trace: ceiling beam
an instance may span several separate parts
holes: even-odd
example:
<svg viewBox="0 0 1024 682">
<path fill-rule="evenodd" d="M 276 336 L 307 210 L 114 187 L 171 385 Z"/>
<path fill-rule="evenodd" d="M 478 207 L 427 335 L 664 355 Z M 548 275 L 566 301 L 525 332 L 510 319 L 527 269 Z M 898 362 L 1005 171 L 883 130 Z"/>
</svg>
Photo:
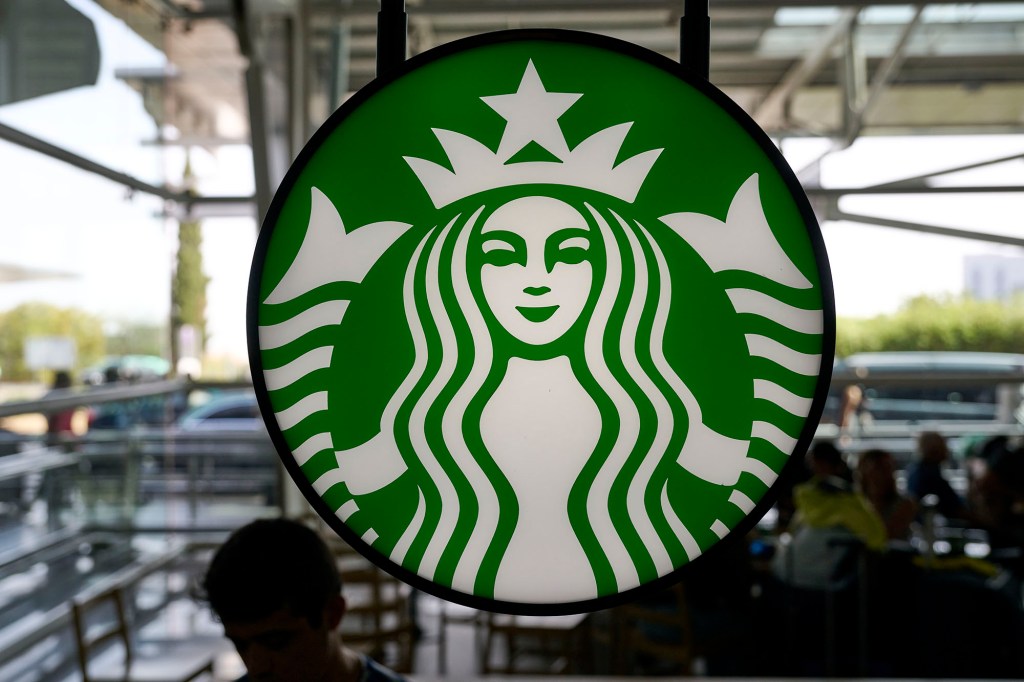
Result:
<svg viewBox="0 0 1024 682">
<path fill-rule="evenodd" d="M 841 14 L 839 18 L 821 37 L 815 47 L 786 74 L 778 84 L 764 99 L 754 112 L 753 117 L 762 128 L 776 130 L 784 127 L 787 121 L 787 106 L 792 96 L 815 76 L 831 58 L 832 49 L 836 43 L 845 37 L 851 29 L 858 14 L 858 10 L 846 9 Z"/>
<path fill-rule="evenodd" d="M 849 221 L 864 224 L 919 232 L 936 235 L 1024 247 L 1024 238 L 992 233 L 988 233 L 956 228 L 951 228 L 916 222 L 912 222 L 845 212 L 833 206 L 826 214 L 826 220 Z"/>
<path fill-rule="evenodd" d="M 889 55 L 878 68 L 863 102 L 858 107 L 855 111 L 851 126 L 846 132 L 845 145 L 849 147 L 860 134 L 863 129 L 865 120 L 877 103 L 882 94 L 892 81 L 902 65 L 907 55 L 907 47 L 910 38 L 921 22 L 924 8 L 924 4 L 918 4 L 912 17 L 902 29 L 897 41 Z"/>
<path fill-rule="evenodd" d="M 154 185 L 81 156 L 4 124 L 0 123 L 0 138 L 12 143 L 50 157 L 125 186 L 132 190 L 152 195 L 162 199 L 186 205 L 206 203 L 224 204 L 237 203 L 252 203 L 252 197 L 207 197 L 197 196 L 189 192 L 174 190 L 167 187 Z"/>
<path fill-rule="evenodd" d="M 806 193 L 810 196 L 820 196 L 830 198 L 851 195 L 883 195 L 968 194 L 1024 193 L 1024 185 L 931 186 L 923 185 L 913 186 L 901 186 L 891 185 L 851 188 L 830 188 L 813 187 L 805 188 Z"/>
<path fill-rule="evenodd" d="M 907 191 L 923 188 L 931 190 L 933 188 L 926 184 L 926 180 L 931 178 L 975 169 L 1016 160 L 1024 160 L 1024 152 L 994 159 L 967 164 L 928 173 L 872 186 L 865 189 L 887 191 L 893 189 Z"/>
<path fill-rule="evenodd" d="M 597 12 L 611 10 L 664 10 L 678 16 L 683 4 L 681 0 L 433 0 L 422 0 L 418 4 L 408 6 L 409 16 L 429 14 L 492 13 L 552 12 L 578 11 Z M 819 8 L 823 6 L 859 10 L 869 6 L 904 6 L 911 3 L 905 0 L 711 0 L 710 14 L 713 23 L 717 9 L 747 9 L 761 12 L 772 9 L 810 7 Z M 318 6 L 310 6 L 312 11 L 347 16 L 373 14 L 375 17 L 380 5 L 379 0 L 349 0 L 340 10 L 334 3 Z M 1016 4 L 1020 0 L 986 0 L 986 4 Z M 947 2 L 927 4 L 953 4 Z"/>
</svg>

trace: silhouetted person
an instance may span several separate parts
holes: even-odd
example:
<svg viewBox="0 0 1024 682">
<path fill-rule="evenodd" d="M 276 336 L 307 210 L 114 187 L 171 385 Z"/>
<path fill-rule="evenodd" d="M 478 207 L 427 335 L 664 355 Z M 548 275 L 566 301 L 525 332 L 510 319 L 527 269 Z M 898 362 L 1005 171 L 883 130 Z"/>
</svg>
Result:
<svg viewBox="0 0 1024 682">
<path fill-rule="evenodd" d="M 997 436 L 987 440 L 974 450 L 969 461 L 971 475 L 969 491 L 970 508 L 975 519 L 988 533 L 990 544 L 996 555 L 1000 557 L 1020 575 L 1024 577 L 1024 447 L 1004 436 Z"/>
<path fill-rule="evenodd" d="M 47 417 L 47 440 L 49 444 L 56 445 L 73 435 L 73 419 L 76 411 L 75 407 L 50 413 Z M 51 391 L 47 396 L 59 395 L 64 393 L 72 386 L 71 375 L 66 371 L 60 370 L 55 373 Z"/>
<path fill-rule="evenodd" d="M 875 551 L 885 549 L 886 533 L 883 522 L 868 500 L 853 489 L 852 474 L 841 453 L 830 441 L 816 441 L 809 450 L 806 459 L 813 478 L 794 488 L 795 517 L 792 526 L 792 542 L 775 556 L 774 568 L 776 575 L 785 582 L 801 587 L 816 589 L 832 589 L 845 585 L 852 577 L 850 559 L 861 546 Z"/>
<path fill-rule="evenodd" d="M 920 503 L 926 496 L 933 495 L 937 498 L 936 511 L 948 519 L 961 519 L 967 517 L 967 510 L 963 501 L 948 482 L 942 470 L 942 466 L 949 458 L 950 454 L 945 438 L 937 432 L 927 431 L 919 435 L 917 445 L 917 459 L 908 470 L 907 481 L 907 492 Z"/>
<path fill-rule="evenodd" d="M 240 679 L 255 682 L 401 682 L 404 678 L 366 656 L 344 646 L 338 629 L 346 611 L 346 602 L 341 593 L 341 581 L 333 555 L 316 532 L 300 523 L 285 519 L 264 519 L 255 521 L 235 531 L 213 557 L 203 582 L 204 596 L 223 625 L 225 634 L 235 646 L 247 669 L 247 675 Z"/>
<path fill-rule="evenodd" d="M 843 393 L 839 424 L 843 432 L 856 434 L 860 432 L 862 428 L 872 422 L 871 416 L 865 404 L 863 389 L 857 385 L 849 385 L 844 389 Z"/>
<path fill-rule="evenodd" d="M 864 452 L 859 456 L 857 463 L 857 482 L 859 490 L 872 505 L 884 522 L 888 538 L 892 540 L 909 540 L 911 535 L 911 527 L 917 512 L 917 502 L 902 494 L 897 488 L 893 458 L 890 453 L 880 449 L 872 449 Z"/>
</svg>

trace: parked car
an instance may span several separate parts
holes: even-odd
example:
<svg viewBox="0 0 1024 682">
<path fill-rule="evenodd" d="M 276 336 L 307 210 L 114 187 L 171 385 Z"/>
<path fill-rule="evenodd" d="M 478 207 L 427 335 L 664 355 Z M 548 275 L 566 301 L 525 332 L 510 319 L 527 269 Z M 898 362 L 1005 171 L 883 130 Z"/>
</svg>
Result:
<svg viewBox="0 0 1024 682">
<path fill-rule="evenodd" d="M 262 494 L 269 500 L 277 499 L 279 483 L 279 459 L 260 414 L 255 395 L 251 389 L 227 389 L 196 392 L 193 397 L 204 401 L 188 410 L 175 424 L 159 432 L 154 431 L 145 444 L 150 471 L 166 477 L 188 473 L 203 494 Z"/>
<path fill-rule="evenodd" d="M 243 468 L 262 467 L 266 465 L 276 465 L 277 459 L 273 445 L 259 411 L 255 395 L 251 389 L 231 390 L 213 393 L 206 401 L 186 412 L 169 435 L 179 453 L 189 452 L 204 458 L 210 456 L 221 466 Z"/>
<path fill-rule="evenodd" d="M 17 453 L 22 450 L 22 444 L 28 439 L 24 436 L 4 428 L 0 428 L 0 457 Z"/>
<path fill-rule="evenodd" d="M 182 431 L 194 432 L 199 431 L 265 431 L 265 425 L 261 416 L 255 394 L 250 390 L 229 390 L 213 395 L 209 400 L 185 413 L 179 421 L 179 426 Z"/>
</svg>

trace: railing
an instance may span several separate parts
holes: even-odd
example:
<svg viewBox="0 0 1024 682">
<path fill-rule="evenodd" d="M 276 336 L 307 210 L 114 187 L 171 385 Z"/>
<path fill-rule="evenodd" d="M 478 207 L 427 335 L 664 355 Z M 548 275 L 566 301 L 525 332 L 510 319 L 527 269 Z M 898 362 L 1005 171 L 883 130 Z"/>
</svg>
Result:
<svg viewBox="0 0 1024 682">
<path fill-rule="evenodd" d="M 1024 429 L 1019 414 L 1023 397 L 1024 371 L 943 370 L 939 371 L 878 369 L 871 371 L 843 368 L 833 374 L 823 423 L 817 427 L 816 437 L 837 440 L 844 451 L 855 453 L 872 448 L 885 449 L 893 454 L 899 467 L 908 464 L 914 453 L 917 435 L 925 431 L 936 431 L 945 437 L 954 455 L 962 456 L 970 442 L 998 435 L 1024 436 Z M 844 388 L 855 385 L 861 388 L 864 396 L 863 409 L 872 418 L 842 429 L 837 425 L 841 415 Z M 986 402 L 957 401 L 954 396 L 961 392 L 966 396 L 976 395 L 979 388 L 987 393 Z M 907 396 L 914 393 L 929 396 L 918 399 Z"/>
<path fill-rule="evenodd" d="M 39 450 L 44 441 L 40 436 L 26 437 L 20 448 L 33 448 L 32 455 L 0 457 L 0 485 L 27 474 L 44 475 L 50 467 L 78 473 L 77 482 L 94 487 L 106 478 L 120 481 L 121 526 L 141 501 L 156 496 L 184 499 L 190 516 L 194 519 L 204 498 L 261 492 L 268 506 L 281 506 L 282 471 L 266 433 L 188 433 L 174 428 L 148 427 L 136 424 L 126 429 L 93 430 L 82 437 L 61 439 L 61 452 Z M 890 451 L 901 468 L 911 460 L 917 435 L 926 429 L 943 433 L 955 454 L 962 453 L 970 439 L 999 435 L 1024 436 L 1024 426 L 1013 417 L 1014 405 L 999 405 L 997 419 L 962 421 L 927 419 L 898 423 L 880 422 L 846 430 L 827 422 L 818 426 L 816 437 L 838 439 L 844 451 L 855 453 L 876 447 Z M 192 391 L 250 387 L 245 382 L 217 383 L 177 379 L 53 391 L 37 400 L 0 404 L 0 417 L 32 413 L 48 414 L 73 408 L 91 408 L 112 403 L 132 404 L 167 404 L 167 414 L 157 414 L 160 420 L 171 424 Z M 859 374 L 852 371 L 838 371 L 832 381 L 831 409 L 843 387 L 857 383 L 874 387 L 1000 387 L 1000 399 L 1020 401 L 1022 375 L 1015 372 L 911 372 Z M 81 472 L 106 468 L 102 475 L 81 476 Z M 45 480 L 60 478 L 47 474 Z"/>
<path fill-rule="evenodd" d="M 88 474 L 79 480 L 90 527 L 109 527 L 135 524 L 148 530 L 189 531 L 231 528 L 236 522 L 201 519 L 203 502 L 234 500 L 235 507 L 247 507 L 250 516 L 268 513 L 279 507 L 282 498 L 280 464 L 266 431 L 189 432 L 158 428 L 136 428 L 126 432 L 100 433 L 76 443 L 81 469 Z M 136 518 L 140 509 L 162 503 L 166 512 L 162 525 L 155 519 L 144 520 Z M 101 504 L 117 506 L 121 511 L 113 519 L 94 513 Z"/>
<path fill-rule="evenodd" d="M 854 430 L 844 430 L 834 424 L 821 424 L 816 430 L 816 438 L 836 441 L 844 452 L 858 453 L 874 448 L 886 450 L 892 454 L 898 467 L 903 468 L 912 460 L 916 447 L 917 436 L 926 431 L 936 431 L 944 436 L 955 458 L 961 458 L 971 442 L 1000 435 L 1012 437 L 1024 437 L 1024 425 L 1017 423 L 983 422 L 943 422 L 885 423 L 862 426 Z"/>
<path fill-rule="evenodd" d="M 203 388 L 244 386 L 244 384 L 224 384 L 198 383 L 180 379 L 134 383 L 119 383 L 89 388 L 71 388 L 50 391 L 46 396 L 35 400 L 0 403 L 0 418 L 10 416 L 35 413 L 49 414 L 73 408 L 116 402 L 125 402 L 153 396 L 168 396 Z"/>
<path fill-rule="evenodd" d="M 8 617 L 0 625 L 0 679 L 67 679 L 76 661 L 71 619 L 71 599 L 82 599 L 114 587 L 126 590 L 133 598 L 133 628 L 137 631 L 158 619 L 172 602 L 190 598 L 191 580 L 169 580 L 174 573 L 190 573 L 189 564 L 196 552 L 202 550 L 203 543 L 165 542 L 160 548 L 141 552 L 123 547 L 124 536 L 93 532 L 58 538 L 17 560 L 21 562 L 32 560 L 37 565 L 56 565 L 79 553 L 84 545 L 103 545 L 122 548 L 104 550 L 111 555 L 103 565 L 85 574 L 72 570 L 45 577 L 35 591 L 4 608 L 25 610 L 15 621 Z M 9 574 L 13 564 L 0 568 L 0 573 Z"/>
<path fill-rule="evenodd" d="M 92 409 L 116 402 L 126 407 L 125 414 L 135 421 L 124 428 L 94 428 L 82 435 L 61 434 L 14 437 L 7 433 L 6 449 L 23 451 L 0 457 L 0 500 L 7 508 L 43 504 L 50 530 L 72 522 L 87 527 L 130 529 L 140 527 L 178 531 L 229 529 L 245 517 L 236 510 L 231 518 L 202 519 L 203 508 L 222 501 L 246 508 L 247 517 L 276 512 L 282 503 L 282 468 L 265 429 L 238 431 L 187 431 L 175 425 L 191 391 L 232 389 L 247 386 L 240 383 L 204 383 L 174 380 L 103 386 L 91 389 L 52 391 L 40 399 L 0 404 L 0 417 L 29 414 L 46 414 L 78 408 Z M 151 511 L 146 519 L 139 518 L 143 508 L 163 504 L 166 514 Z M 162 424 L 142 424 L 143 418 Z M 144 402 L 147 412 L 138 409 Z"/>
<path fill-rule="evenodd" d="M 122 430 L 97 430 L 47 447 L 39 436 L 24 438 L 25 452 L 0 457 L 0 483 L 34 477 L 41 477 L 51 533 L 17 550 L 0 548 L 0 578 L 28 570 L 33 565 L 50 563 L 53 556 L 66 554 L 97 530 L 116 531 L 115 538 L 142 530 L 156 533 L 188 533 L 190 547 L 199 539 L 198 531 L 210 531 L 211 538 L 258 513 L 273 513 L 281 498 L 281 471 L 273 446 L 265 432 L 184 432 L 176 428 L 135 426 Z M 864 425 L 854 433 L 826 424 L 818 428 L 819 437 L 839 438 L 845 451 L 858 452 L 873 446 L 888 449 L 901 461 L 908 461 L 917 434 L 924 429 L 942 432 L 956 450 L 971 436 L 1024 435 L 1024 428 L 1019 423 L 994 421 Z M 72 391 L 36 400 L 0 405 L 0 416 L 39 413 L 164 396 L 185 396 L 192 390 L 240 387 L 244 384 L 199 384 L 180 380 Z M 0 632 L 0 668 L 28 648 L 69 627 L 67 609 L 62 603 L 32 614 L 21 622 L 17 631 Z M 159 554 L 139 560 L 100 579 L 132 583 L 144 576 L 168 567 Z M 199 523 L 205 503 L 247 499 L 248 511 L 217 523 Z M 141 519 L 140 512 L 156 504 L 164 504 L 165 516 Z M 76 513 L 68 515 L 62 482 L 72 490 Z M 943 377 L 916 378 L 926 385 L 943 385 Z M 974 381 L 1006 382 L 1010 377 L 978 376 Z M 838 386 L 850 377 L 837 377 Z M 108 515 L 97 513 L 105 506 Z"/>
<path fill-rule="evenodd" d="M 180 429 L 174 420 L 191 391 L 239 388 L 246 384 L 199 383 L 174 380 L 53 392 L 37 400 L 0 404 L 0 416 L 40 414 L 119 403 L 131 406 L 168 404 L 167 414 L 150 414 L 167 421 L 164 425 L 135 424 L 123 429 L 91 429 L 81 436 L 6 436 L 7 455 L 0 455 L 0 500 L 12 503 L 0 511 L 8 523 L 19 523 L 24 532 L 3 535 L 6 546 L 0 546 L 0 583 L 38 581 L 32 592 L 0 595 L 5 618 L 0 620 L 0 679 L 22 679 L 29 670 L 38 680 L 41 661 L 71 661 L 69 599 L 112 584 L 135 586 L 148 576 L 182 571 L 195 550 L 220 543 L 229 531 L 256 516 L 278 514 L 282 492 L 279 460 L 265 430 L 226 432 L 191 432 Z M 169 593 L 137 614 L 139 625 L 181 594 Z M 142 416 L 140 410 L 128 409 L 129 415 Z"/>
</svg>

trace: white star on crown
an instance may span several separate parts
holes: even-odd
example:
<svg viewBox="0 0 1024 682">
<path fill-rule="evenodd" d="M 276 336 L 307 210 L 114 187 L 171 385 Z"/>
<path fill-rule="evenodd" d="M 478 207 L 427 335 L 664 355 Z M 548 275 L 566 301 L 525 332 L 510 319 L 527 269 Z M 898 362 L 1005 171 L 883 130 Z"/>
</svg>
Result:
<svg viewBox="0 0 1024 682">
<path fill-rule="evenodd" d="M 662 149 L 645 151 L 614 166 L 615 160 L 632 122 L 623 123 L 596 132 L 570 151 L 557 121 L 582 95 L 578 93 L 547 92 L 531 59 L 516 93 L 484 97 L 480 99 L 508 121 L 496 154 L 474 138 L 449 130 L 433 129 L 451 164 L 452 170 L 428 160 L 412 157 L 404 157 L 438 209 L 460 199 L 489 189 L 528 184 L 549 184 L 573 186 L 598 191 L 632 203 Z M 559 161 L 528 161 L 509 163 L 510 159 L 530 143 L 536 143 L 556 157 Z"/>
</svg>

